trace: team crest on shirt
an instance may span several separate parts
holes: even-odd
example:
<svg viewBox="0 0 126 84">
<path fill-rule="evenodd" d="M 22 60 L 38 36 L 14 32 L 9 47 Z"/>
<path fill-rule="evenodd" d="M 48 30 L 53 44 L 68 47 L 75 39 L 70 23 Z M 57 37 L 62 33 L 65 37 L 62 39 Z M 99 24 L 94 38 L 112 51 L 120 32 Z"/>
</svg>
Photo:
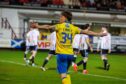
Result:
<svg viewBox="0 0 126 84">
<path fill-rule="evenodd" d="M 70 27 L 68 23 L 66 23 L 66 27 L 69 28 Z"/>
</svg>

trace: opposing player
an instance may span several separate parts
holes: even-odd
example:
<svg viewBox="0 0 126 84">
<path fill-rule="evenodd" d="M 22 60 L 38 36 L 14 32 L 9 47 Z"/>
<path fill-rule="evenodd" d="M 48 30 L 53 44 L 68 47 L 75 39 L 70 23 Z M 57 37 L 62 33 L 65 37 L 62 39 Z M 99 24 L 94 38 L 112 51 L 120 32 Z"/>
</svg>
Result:
<svg viewBox="0 0 126 84">
<path fill-rule="evenodd" d="M 56 32 L 55 31 L 51 33 L 49 37 L 50 45 L 50 50 L 47 57 L 45 59 L 42 66 L 41 67 L 42 70 L 45 71 L 46 71 L 45 65 L 46 65 L 53 55 L 56 55 L 55 51 L 56 45 Z"/>
<path fill-rule="evenodd" d="M 106 27 L 104 25 L 101 29 L 102 34 L 103 33 L 106 33 L 108 35 L 100 37 L 97 47 L 97 51 L 101 51 L 101 59 L 103 60 L 104 64 L 104 68 L 105 70 L 109 70 L 110 64 L 108 62 L 107 53 L 111 53 L 111 36 Z"/>
<path fill-rule="evenodd" d="M 80 43 L 80 47 L 79 48 L 81 55 L 83 58 L 80 62 L 77 63 L 77 66 L 80 66 L 82 63 L 83 67 L 83 72 L 81 73 L 85 74 L 89 73 L 88 72 L 86 69 L 88 58 L 88 46 L 92 52 L 93 50 L 93 49 L 89 41 L 89 36 L 85 34 L 81 34 L 81 38 L 80 41 L 81 39 Z M 85 24 L 87 25 L 84 25 L 83 29 L 90 29 L 90 25 L 89 24 Z M 75 64 L 74 66 L 76 66 Z"/>
<path fill-rule="evenodd" d="M 45 27 L 38 25 L 36 25 L 36 27 L 44 29 L 51 29 L 55 31 L 56 31 L 56 45 L 57 61 L 57 68 L 62 80 L 62 84 L 71 84 L 70 74 L 69 76 L 67 73 L 68 62 L 72 62 L 73 58 L 73 49 L 72 45 L 73 39 L 76 33 L 77 34 L 82 33 L 91 35 L 95 35 L 100 36 L 105 34 L 97 33 L 87 30 L 82 30 L 75 26 L 71 24 L 72 17 L 72 13 L 67 11 L 65 11 L 61 13 L 60 18 L 60 23 L 53 26 L 49 26 Z"/>
<path fill-rule="evenodd" d="M 74 63 L 76 63 L 76 59 L 79 52 L 80 39 L 81 35 L 80 34 L 76 34 L 74 37 L 72 47 L 73 45 L 74 57 L 72 64 L 73 67 Z"/>
<path fill-rule="evenodd" d="M 37 51 L 37 47 L 39 38 L 39 32 L 37 28 L 33 26 L 36 24 L 36 23 L 33 22 L 31 25 L 33 25 L 31 26 L 32 28 L 28 33 L 26 38 L 27 38 L 29 45 L 29 47 L 28 47 L 31 52 L 31 55 L 29 59 L 27 61 L 26 59 L 26 63 L 29 64 L 31 62 L 33 67 L 34 65 L 35 67 L 34 59 L 36 55 Z"/>
<path fill-rule="evenodd" d="M 26 33 L 25 46 L 24 59 L 24 61 L 27 61 L 27 55 L 30 50 L 30 44 L 28 38 L 29 33 L 32 29 L 31 27 L 30 30 Z"/>
</svg>

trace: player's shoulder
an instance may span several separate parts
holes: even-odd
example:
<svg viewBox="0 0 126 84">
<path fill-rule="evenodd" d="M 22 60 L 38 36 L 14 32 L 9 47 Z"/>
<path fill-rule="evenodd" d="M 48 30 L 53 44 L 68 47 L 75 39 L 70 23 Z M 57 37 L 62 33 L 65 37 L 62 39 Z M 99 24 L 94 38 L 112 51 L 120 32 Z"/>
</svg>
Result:
<svg viewBox="0 0 126 84">
<path fill-rule="evenodd" d="M 58 23 L 54 25 L 57 27 L 59 27 L 64 25 L 66 23 Z"/>
<path fill-rule="evenodd" d="M 81 34 L 77 34 L 74 36 L 81 36 Z"/>
<path fill-rule="evenodd" d="M 103 37 L 111 37 L 111 35 L 108 31 L 106 36 Z"/>
<path fill-rule="evenodd" d="M 25 34 L 27 35 L 30 34 L 31 31 L 29 31 Z"/>
<path fill-rule="evenodd" d="M 79 28 L 73 24 L 71 24 L 69 25 L 73 28 Z"/>
<path fill-rule="evenodd" d="M 86 38 L 90 37 L 88 35 L 84 34 L 82 35 Z"/>
<path fill-rule="evenodd" d="M 39 30 L 38 29 L 34 29 L 34 32 L 39 33 Z"/>
<path fill-rule="evenodd" d="M 108 31 L 108 35 L 111 36 L 111 35 Z"/>
<path fill-rule="evenodd" d="M 28 31 L 27 35 L 29 35 L 33 32 L 32 31 L 33 30 Z"/>
</svg>

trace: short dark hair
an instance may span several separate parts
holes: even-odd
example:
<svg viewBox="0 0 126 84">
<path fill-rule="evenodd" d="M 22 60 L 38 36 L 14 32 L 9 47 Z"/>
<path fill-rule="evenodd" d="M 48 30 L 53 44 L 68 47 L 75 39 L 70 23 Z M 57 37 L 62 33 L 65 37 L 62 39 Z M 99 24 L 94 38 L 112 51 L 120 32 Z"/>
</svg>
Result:
<svg viewBox="0 0 126 84">
<path fill-rule="evenodd" d="M 106 28 L 107 31 L 109 28 L 109 26 L 107 25 L 102 25 L 103 28 Z"/>
<path fill-rule="evenodd" d="M 60 14 L 66 17 L 68 21 L 71 21 L 72 19 L 72 13 L 68 11 L 64 11 Z"/>
<path fill-rule="evenodd" d="M 82 29 L 86 29 L 91 25 L 88 24 L 84 24 L 86 25 L 82 26 Z"/>
</svg>

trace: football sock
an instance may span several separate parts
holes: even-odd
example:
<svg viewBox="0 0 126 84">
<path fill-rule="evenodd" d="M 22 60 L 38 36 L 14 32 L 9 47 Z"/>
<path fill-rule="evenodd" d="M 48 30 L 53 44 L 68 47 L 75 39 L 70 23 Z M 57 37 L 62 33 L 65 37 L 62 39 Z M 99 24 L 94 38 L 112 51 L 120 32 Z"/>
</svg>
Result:
<svg viewBox="0 0 126 84">
<path fill-rule="evenodd" d="M 74 56 L 73 61 L 75 64 L 77 56 L 75 54 Z"/>
<path fill-rule="evenodd" d="M 63 78 L 62 80 L 62 84 L 69 84 L 67 78 Z"/>
<path fill-rule="evenodd" d="M 66 75 L 68 76 L 62 79 L 62 84 L 71 84 L 71 82 L 70 75 Z"/>
<path fill-rule="evenodd" d="M 24 54 L 24 58 L 26 58 L 26 54 Z"/>
<path fill-rule="evenodd" d="M 71 79 L 70 75 L 67 75 L 68 84 L 71 84 Z"/>
<path fill-rule="evenodd" d="M 77 66 L 81 66 L 79 65 L 83 64 L 83 60 L 81 61 L 78 63 L 77 62 Z"/>
<path fill-rule="evenodd" d="M 105 59 L 103 60 L 104 64 L 104 65 L 105 70 L 108 63 L 107 59 Z"/>
<path fill-rule="evenodd" d="M 32 56 L 33 57 L 29 60 L 33 63 L 34 63 L 34 56 Z"/>
<path fill-rule="evenodd" d="M 45 59 L 43 64 L 42 67 L 46 67 L 45 66 L 48 62 L 50 60 Z"/>
<path fill-rule="evenodd" d="M 83 70 L 87 70 L 86 69 L 87 62 L 83 62 Z"/>
</svg>

